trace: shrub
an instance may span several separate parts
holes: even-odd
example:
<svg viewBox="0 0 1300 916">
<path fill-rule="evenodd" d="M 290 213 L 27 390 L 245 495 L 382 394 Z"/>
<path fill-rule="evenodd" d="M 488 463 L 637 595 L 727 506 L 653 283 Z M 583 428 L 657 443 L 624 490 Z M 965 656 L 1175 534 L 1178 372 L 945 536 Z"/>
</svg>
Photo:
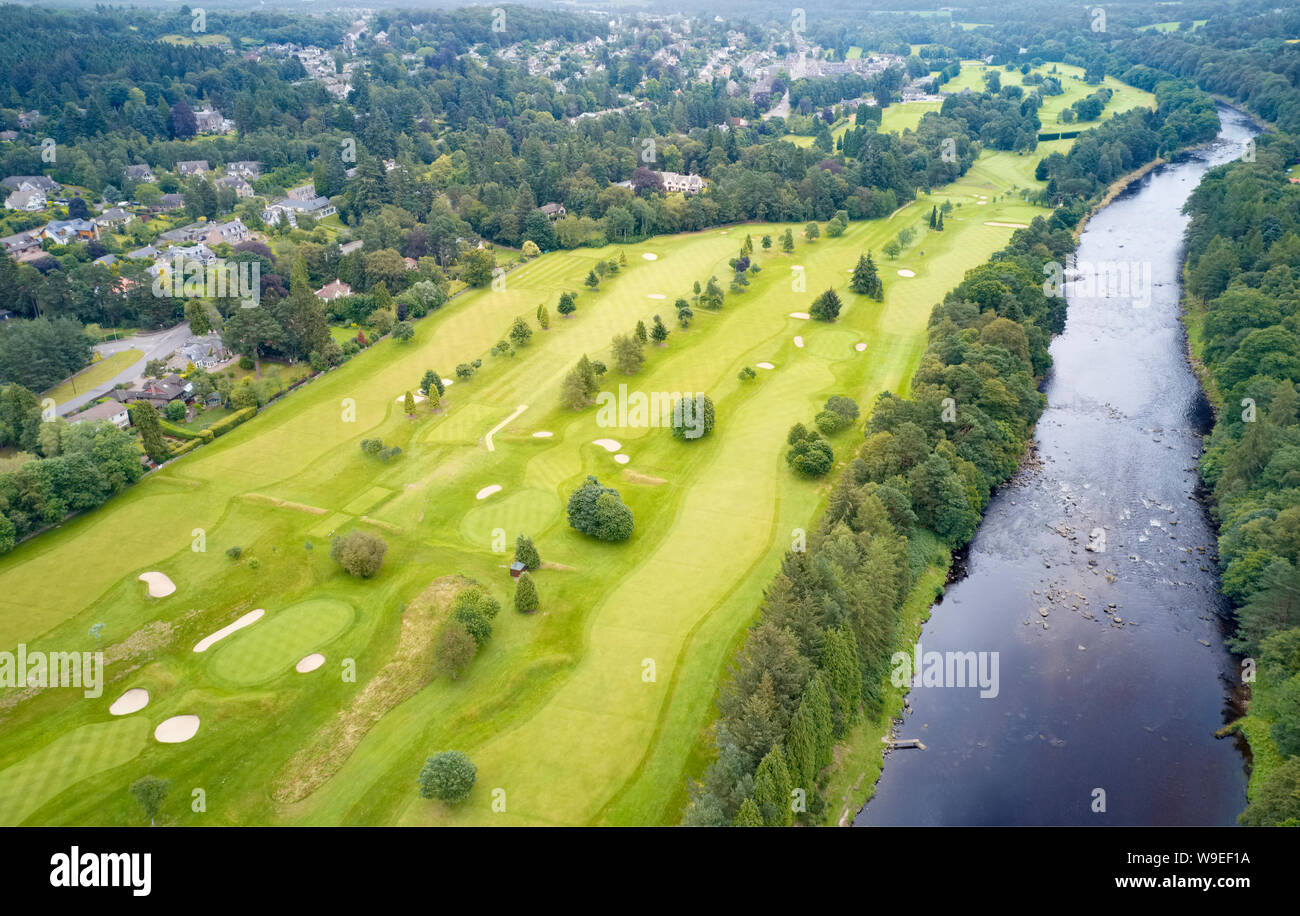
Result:
<svg viewBox="0 0 1300 916">
<path fill-rule="evenodd" d="M 379 536 L 358 530 L 354 530 L 345 535 L 334 538 L 331 543 L 330 556 L 349 574 L 359 578 L 371 578 L 380 570 L 387 548 L 386 542 Z"/>
<path fill-rule="evenodd" d="M 238 560 L 242 554 L 242 547 L 238 546 L 233 546 L 227 549 L 226 554 L 231 560 Z"/>
<path fill-rule="evenodd" d="M 814 477 L 826 474 L 833 467 L 834 457 L 832 447 L 816 432 L 806 430 L 801 423 L 791 429 L 787 440 L 790 445 L 786 458 L 791 468 L 806 476 Z"/>
<path fill-rule="evenodd" d="M 823 410 L 815 416 L 814 421 L 817 427 L 824 435 L 829 436 L 841 431 L 846 425 L 842 417 L 838 414 L 829 410 Z"/>
</svg>

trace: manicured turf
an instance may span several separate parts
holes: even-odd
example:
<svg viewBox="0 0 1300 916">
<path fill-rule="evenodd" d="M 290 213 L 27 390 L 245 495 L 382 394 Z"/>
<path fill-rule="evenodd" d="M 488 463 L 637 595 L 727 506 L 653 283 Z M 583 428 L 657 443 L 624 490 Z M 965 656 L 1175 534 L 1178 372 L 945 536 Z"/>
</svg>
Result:
<svg viewBox="0 0 1300 916">
<path fill-rule="evenodd" d="M 321 648 L 353 624 L 355 611 L 347 602 L 327 598 L 308 599 L 267 616 L 221 641 L 211 660 L 210 672 L 214 680 L 241 686 L 257 684 L 289 671 L 302 657 Z"/>
<path fill-rule="evenodd" d="M 135 349 L 127 349 L 100 359 L 75 376 L 68 379 L 44 393 L 42 397 L 53 398 L 56 404 L 61 404 L 80 394 L 87 392 L 96 386 L 109 380 L 143 358 L 143 352 Z"/>
<path fill-rule="evenodd" d="M 1053 146 L 1031 156 L 985 153 L 965 178 L 880 220 L 853 223 L 841 239 L 801 240 L 791 256 L 758 244 L 785 225 L 736 226 L 624 246 L 550 254 L 506 275 L 505 289 L 472 291 L 417 324 L 414 342 L 383 341 L 94 511 L 32 541 L 0 560 L 0 645 L 67 650 L 118 647 L 102 701 L 53 690 L 9 712 L 0 740 L 0 822 L 133 823 L 140 819 L 125 787 L 146 772 L 210 791 L 207 812 L 192 812 L 185 798 L 170 801 L 163 820 L 184 824 L 281 823 L 658 823 L 679 817 L 687 771 L 697 765 L 717 683 L 795 531 L 814 520 L 827 484 L 796 479 L 783 462 L 785 432 L 794 421 L 809 421 L 830 394 L 849 394 L 866 410 L 881 390 L 904 391 L 922 355 L 929 311 L 966 269 L 986 260 L 1013 232 L 987 221 L 1025 222 L 1045 212 L 1007 192 L 1033 186 L 1033 164 Z M 393 656 L 405 606 L 435 578 L 459 572 L 487 584 L 504 604 L 491 640 L 461 679 L 436 679 L 375 722 L 335 776 L 302 801 L 284 807 L 272 802 L 272 784 L 290 757 L 339 714 Z M 609 338 L 659 313 L 673 330 L 667 347 L 648 347 L 646 368 L 634 377 L 605 376 L 605 387 L 652 392 L 706 391 L 717 405 L 718 427 L 709 438 L 684 444 L 660 428 L 602 428 L 593 409 L 576 413 L 558 406 L 562 377 L 583 353 L 610 363 Z M 579 536 L 564 523 L 564 501 L 588 473 L 619 489 L 637 517 L 633 539 L 613 546 Z M 714 273 L 722 278 L 748 232 L 762 271 L 717 314 L 699 310 L 689 330 L 678 330 L 671 302 Z M 466 751 L 479 767 L 479 789 L 455 812 L 417 797 L 413 779 L 426 755 L 449 747 Z M 359 526 L 382 535 L 390 544 L 383 570 L 372 580 L 349 579 L 328 557 L 327 534 Z M 535 573 L 543 609 L 523 617 L 511 609 L 510 546 L 521 531 L 533 537 L 549 567 Z M 447 388 L 442 412 L 409 419 L 396 399 L 430 369 L 452 378 L 456 364 L 482 358 L 480 372 Z M 517 315 L 532 319 L 539 302 L 551 307 L 551 326 L 511 358 L 488 355 Z M 867 249 L 876 251 L 887 293 L 879 304 L 848 292 L 849 269 Z M 200 715 L 200 733 L 183 745 L 160 745 L 135 734 L 176 713 Z M 35 779 L 50 763 L 29 751 L 58 736 L 96 747 L 77 753 L 88 761 Z M 847 305 L 835 326 L 789 318 L 832 285 Z M 151 690 L 151 705 L 125 722 L 106 724 L 110 698 L 135 685 Z M 259 606 L 267 616 L 199 657 L 189 650 L 199 639 Z M 581 285 L 592 264 L 624 253 L 628 266 L 593 294 Z M 168 599 L 147 599 L 135 578 L 146 569 L 165 572 L 179 587 Z M 918 238 L 895 262 L 879 251 L 904 226 L 919 227 Z M 402 457 L 386 462 L 360 452 L 365 437 L 402 447 Z M 305 654 L 323 649 L 330 659 L 316 674 L 296 675 L 291 666 Z M 931 205 L 954 202 L 943 234 L 922 228 Z M 562 320 L 553 307 L 563 290 L 582 290 L 574 317 Z M 615 437 L 632 460 L 625 471 L 593 439 Z M 861 433 L 847 430 L 833 440 L 839 462 L 850 459 Z M 777 366 L 746 383 L 736 373 L 762 360 Z M 492 453 L 482 439 L 521 405 L 528 407 L 495 435 Z M 491 789 L 506 790 L 506 811 L 493 811 Z M 804 289 L 792 289 L 795 265 L 803 267 Z M 474 495 L 491 484 L 503 489 L 481 501 Z M 353 659 L 354 680 L 339 672 L 344 659 Z"/>
</svg>

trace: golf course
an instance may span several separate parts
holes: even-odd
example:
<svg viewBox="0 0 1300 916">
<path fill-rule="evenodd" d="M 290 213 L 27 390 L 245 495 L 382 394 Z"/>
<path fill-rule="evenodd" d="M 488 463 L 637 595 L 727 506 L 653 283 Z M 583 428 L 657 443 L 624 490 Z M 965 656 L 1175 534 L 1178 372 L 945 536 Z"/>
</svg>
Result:
<svg viewBox="0 0 1300 916">
<path fill-rule="evenodd" d="M 1023 200 L 1039 160 L 1069 143 L 1041 143 L 1032 155 L 984 151 L 965 177 L 878 220 L 852 222 L 841 236 L 805 240 L 802 225 L 739 224 L 638 243 L 542 254 L 418 321 L 409 343 L 387 338 L 267 407 L 253 419 L 162 468 L 104 505 L 23 543 L 0 561 L 0 649 L 105 653 L 105 684 L 97 699 L 69 689 L 10 691 L 0 709 L 0 824 L 134 824 L 140 816 L 126 786 L 148 773 L 171 781 L 160 824 L 660 824 L 681 819 L 687 774 L 698 767 L 719 681 L 785 551 L 816 518 L 835 473 L 818 481 L 796 476 L 783 459 L 790 425 L 810 421 L 830 395 L 848 395 L 867 411 L 880 391 L 904 392 L 924 353 L 930 310 L 960 279 L 1044 210 Z M 583 355 L 609 364 L 602 391 L 705 392 L 716 406 L 716 429 L 704 439 L 682 441 L 665 428 L 598 426 L 596 408 L 574 411 L 561 404 L 563 378 Z M 502 603 L 490 639 L 459 678 L 432 675 L 434 635 L 457 591 L 473 579 Z M 631 539 L 607 544 L 569 528 L 564 504 L 589 474 L 618 491 L 636 518 Z M 463 750 L 479 769 L 472 796 L 456 807 L 419 797 L 415 776 L 430 753 Z M 679 328 L 673 303 L 713 276 L 725 278 L 747 234 L 760 270 L 716 312 L 697 307 L 689 328 Z M 378 575 L 354 579 L 330 558 L 330 537 L 357 529 L 381 536 L 389 547 Z M 610 340 L 657 316 L 672 330 L 664 346 L 647 345 L 642 371 L 624 376 L 612 366 Z M 516 614 L 510 552 L 518 534 L 528 534 L 540 552 L 538 613 Z M 885 286 L 881 302 L 847 288 L 857 258 L 870 250 Z M 409 416 L 402 401 L 429 369 L 449 381 L 437 411 L 423 400 Z M 797 317 L 831 286 L 845 307 L 833 324 Z M 862 438 L 860 423 L 831 437 L 839 468 L 851 459 Z M 489 353 L 521 316 L 533 331 L 510 356 Z M 173 717 L 198 717 L 189 740 L 159 740 L 156 728 Z M 1151 102 L 1151 95 L 1118 85 L 1106 115 Z M 148 691 L 144 708 L 117 716 L 108 708 L 128 690 Z M 1067 94 L 1048 99 L 1041 120 L 1050 131 L 1056 107 L 1087 93 L 1066 78 Z M 598 260 L 627 260 L 592 291 L 583 282 Z M 162 572 L 176 590 L 154 598 L 141 575 Z M 907 227 L 915 239 L 892 260 L 881 249 Z M 951 201 L 942 232 L 927 228 L 931 208 Z M 385 460 L 359 447 L 369 438 L 402 452 Z M 562 292 L 577 293 L 575 313 L 562 318 L 554 308 Z M 457 377 L 455 366 L 483 360 L 471 378 Z M 548 330 L 533 317 L 542 303 L 551 311 Z M 794 251 L 780 250 L 786 229 L 794 232 Z"/>
</svg>

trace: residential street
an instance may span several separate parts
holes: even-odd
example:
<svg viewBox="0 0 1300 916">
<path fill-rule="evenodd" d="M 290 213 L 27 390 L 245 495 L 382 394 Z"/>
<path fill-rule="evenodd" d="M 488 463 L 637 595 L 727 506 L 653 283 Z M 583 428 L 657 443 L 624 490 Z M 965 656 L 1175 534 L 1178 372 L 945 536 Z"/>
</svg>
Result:
<svg viewBox="0 0 1300 916">
<path fill-rule="evenodd" d="M 95 351 L 104 357 L 130 349 L 139 349 L 145 354 L 142 358 L 112 378 L 58 405 L 56 409 L 58 415 L 66 415 L 93 401 L 112 390 L 117 384 L 131 381 L 143 375 L 148 360 L 164 357 L 184 344 L 191 335 L 188 322 L 183 322 L 173 327 L 148 334 L 144 334 L 101 343 L 95 346 Z"/>
</svg>

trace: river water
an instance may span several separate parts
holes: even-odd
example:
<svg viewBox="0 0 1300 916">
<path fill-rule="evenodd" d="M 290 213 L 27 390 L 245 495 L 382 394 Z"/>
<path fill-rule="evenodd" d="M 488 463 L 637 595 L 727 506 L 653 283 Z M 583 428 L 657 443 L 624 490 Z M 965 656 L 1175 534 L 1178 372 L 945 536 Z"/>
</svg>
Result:
<svg viewBox="0 0 1300 916">
<path fill-rule="evenodd" d="M 874 797 L 857 817 L 857 825 L 1231 825 L 1246 803 L 1247 760 L 1243 743 L 1214 735 L 1236 713 L 1232 708 L 1239 663 L 1224 648 L 1228 609 L 1218 590 L 1213 530 L 1197 493 L 1196 462 L 1212 415 L 1187 361 L 1178 301 L 1185 201 L 1207 169 L 1240 156 L 1255 129 L 1238 112 L 1221 108 L 1222 129 L 1216 142 L 1144 176 L 1089 221 L 1076 254 L 1077 268 L 1088 278 L 1100 264 L 1130 264 L 1130 277 L 1150 276 L 1149 305 L 1140 287 L 1070 291 L 1067 326 L 1051 347 L 1055 365 L 1044 386 L 1050 404 L 1037 427 L 1034 453 L 1014 480 L 996 494 L 965 559 L 965 575 L 950 586 L 922 631 L 922 652 L 997 652 L 997 696 L 981 698 L 979 687 L 915 686 L 895 736 L 920 739 L 925 748 L 890 750 Z"/>
</svg>

